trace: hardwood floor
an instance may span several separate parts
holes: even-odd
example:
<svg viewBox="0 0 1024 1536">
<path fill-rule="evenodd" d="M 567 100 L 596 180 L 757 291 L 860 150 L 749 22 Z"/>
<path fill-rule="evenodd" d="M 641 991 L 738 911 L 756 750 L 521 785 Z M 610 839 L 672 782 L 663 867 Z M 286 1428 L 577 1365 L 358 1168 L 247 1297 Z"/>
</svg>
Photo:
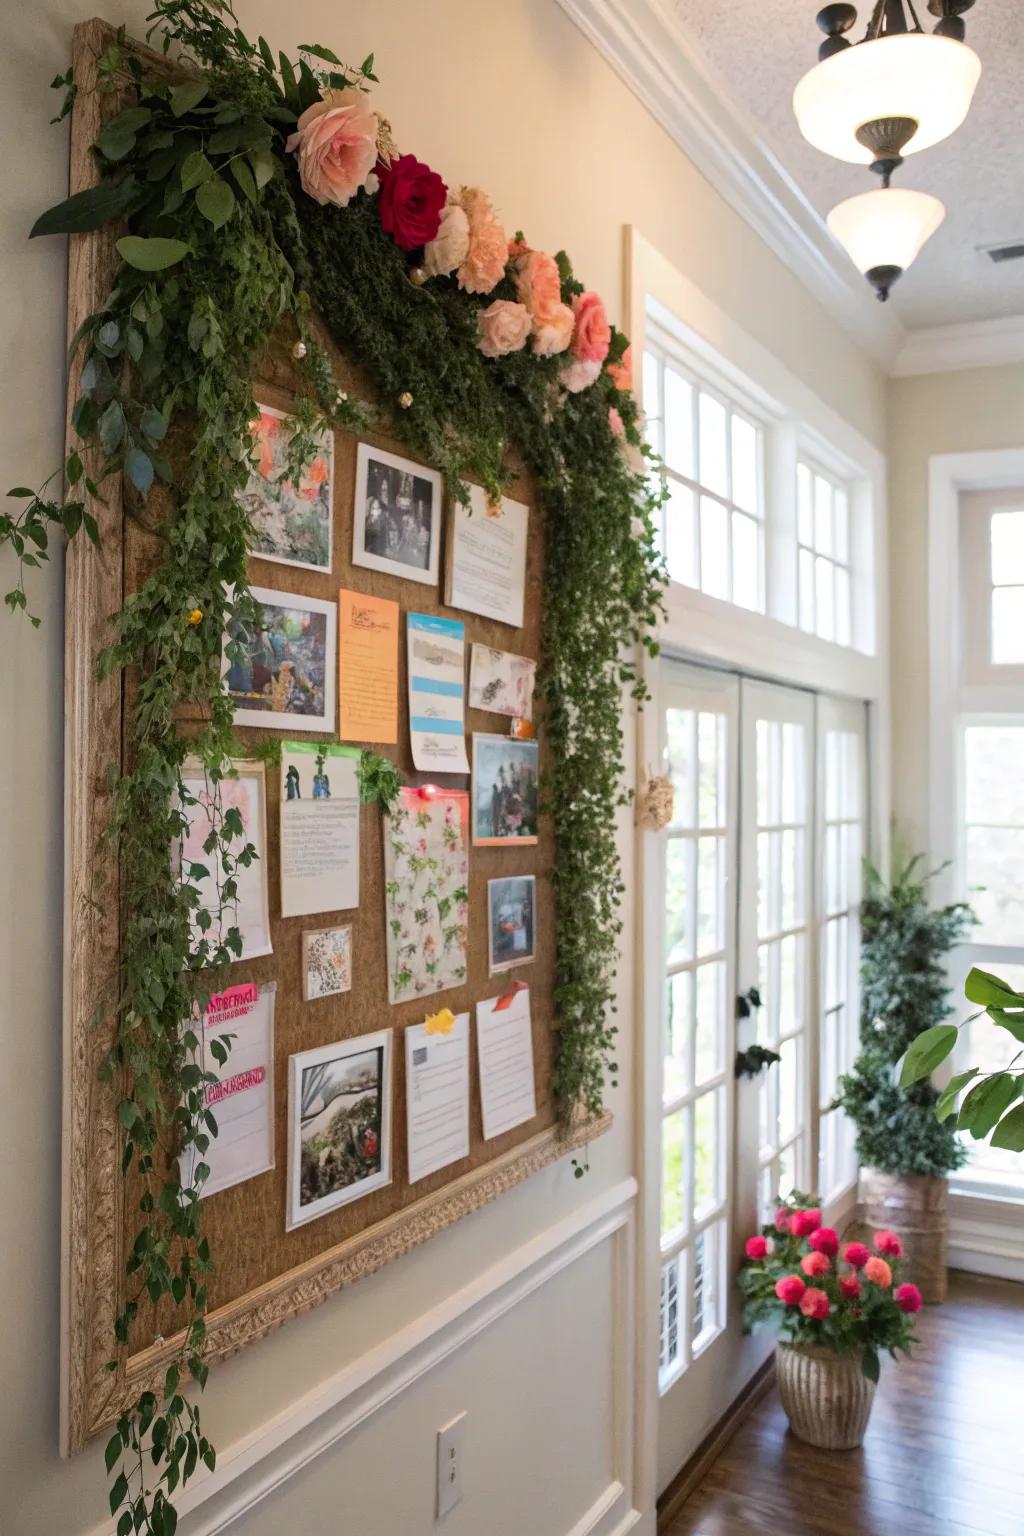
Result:
<svg viewBox="0 0 1024 1536">
<path fill-rule="evenodd" d="M 886 1358 L 865 1445 L 857 1451 L 827 1452 L 805 1445 L 789 1433 L 776 1390 L 753 1412 L 662 1536 L 881 1536 L 1024 1536 L 1024 1285 L 954 1273 L 948 1303 L 922 1313 L 914 1356 L 895 1365 Z"/>
</svg>

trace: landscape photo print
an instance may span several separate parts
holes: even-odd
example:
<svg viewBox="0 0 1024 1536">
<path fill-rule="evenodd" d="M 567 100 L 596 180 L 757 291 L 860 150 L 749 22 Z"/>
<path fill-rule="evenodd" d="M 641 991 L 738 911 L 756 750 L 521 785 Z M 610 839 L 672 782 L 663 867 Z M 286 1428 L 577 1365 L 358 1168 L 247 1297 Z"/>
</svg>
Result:
<svg viewBox="0 0 1024 1536">
<path fill-rule="evenodd" d="M 296 1054 L 290 1058 L 289 1107 L 288 1231 L 391 1183 L 391 1088 L 393 1031 L 389 1029 Z"/>
</svg>

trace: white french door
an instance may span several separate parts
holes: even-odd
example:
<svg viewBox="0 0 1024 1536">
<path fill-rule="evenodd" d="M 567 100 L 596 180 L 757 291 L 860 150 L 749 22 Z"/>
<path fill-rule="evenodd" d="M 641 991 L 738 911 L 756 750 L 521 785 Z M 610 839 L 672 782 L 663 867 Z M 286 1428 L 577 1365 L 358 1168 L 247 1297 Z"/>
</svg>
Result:
<svg viewBox="0 0 1024 1536">
<path fill-rule="evenodd" d="M 744 1239 L 792 1188 L 839 1195 L 856 1178 L 848 1129 L 829 1106 L 838 1072 L 848 1065 L 856 1038 L 856 912 L 864 821 L 865 708 L 666 659 L 659 672 L 659 754 L 674 790 L 672 823 L 650 841 L 645 910 L 649 1030 L 657 1039 L 657 1082 L 649 1075 L 658 1129 L 659 1333 L 658 1485 L 661 1490 L 727 1409 L 770 1346 L 764 1339 L 743 1337 L 734 1281 Z M 753 1078 L 735 1076 L 736 1055 L 756 1042 L 779 1054 L 779 1062 Z"/>
</svg>

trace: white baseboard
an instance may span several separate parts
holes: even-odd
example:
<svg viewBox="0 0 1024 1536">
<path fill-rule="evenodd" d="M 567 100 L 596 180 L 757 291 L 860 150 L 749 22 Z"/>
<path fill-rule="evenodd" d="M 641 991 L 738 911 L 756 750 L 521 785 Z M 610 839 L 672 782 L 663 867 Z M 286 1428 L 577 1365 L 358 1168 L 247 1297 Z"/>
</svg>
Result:
<svg viewBox="0 0 1024 1536">
<path fill-rule="evenodd" d="M 951 1196 L 948 1260 L 949 1267 L 973 1273 L 1024 1282 L 1024 1224 L 1021 1206 L 1018 1202 L 954 1191 Z"/>
<path fill-rule="evenodd" d="M 629 1225 L 637 1190 L 635 1179 L 624 1180 L 506 1256 L 448 1298 L 348 1365 L 256 1430 L 219 1450 L 216 1471 L 197 1478 L 176 1500 L 179 1516 L 189 1515 L 189 1536 L 219 1536 L 285 1483 L 412 1384 L 583 1255 Z M 620 1516 L 624 1484 L 615 1481 L 569 1536 L 623 1536 L 636 1523 Z M 88 1536 L 110 1536 L 112 1523 L 95 1526 Z"/>
</svg>

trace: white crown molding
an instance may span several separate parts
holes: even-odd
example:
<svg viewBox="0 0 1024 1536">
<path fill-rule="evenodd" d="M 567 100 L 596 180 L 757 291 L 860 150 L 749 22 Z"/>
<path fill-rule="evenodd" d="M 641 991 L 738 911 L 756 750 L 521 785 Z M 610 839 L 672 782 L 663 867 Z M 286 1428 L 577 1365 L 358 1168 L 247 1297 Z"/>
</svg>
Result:
<svg viewBox="0 0 1024 1536">
<path fill-rule="evenodd" d="M 1010 317 L 946 325 L 910 331 L 891 369 L 893 376 L 900 377 L 1013 364 L 1024 363 L 1024 314 Z"/>
<path fill-rule="evenodd" d="M 864 349 L 889 370 L 905 341 L 905 331 L 894 313 L 879 306 L 817 212 L 777 158 L 757 122 L 687 40 L 679 21 L 659 0 L 557 0 L 562 7 L 710 183 L 802 282 L 808 291 Z"/>
</svg>

